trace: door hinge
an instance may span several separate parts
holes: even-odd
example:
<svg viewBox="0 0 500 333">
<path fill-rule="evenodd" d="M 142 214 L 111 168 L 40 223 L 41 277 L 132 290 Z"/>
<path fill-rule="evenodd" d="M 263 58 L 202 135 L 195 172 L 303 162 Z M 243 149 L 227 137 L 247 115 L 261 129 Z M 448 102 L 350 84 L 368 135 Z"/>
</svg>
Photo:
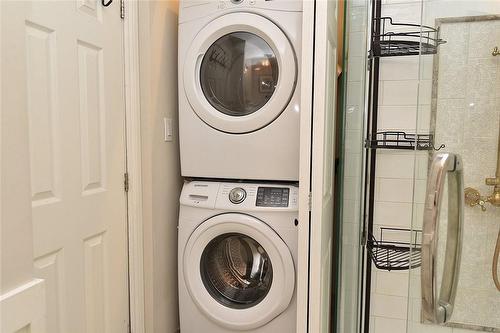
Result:
<svg viewBox="0 0 500 333">
<path fill-rule="evenodd" d="M 125 17 L 125 5 L 124 1 L 126 0 L 120 0 L 120 15 L 121 19 L 124 19 Z"/>
<path fill-rule="evenodd" d="M 312 192 L 309 192 L 308 199 L 308 207 L 309 211 L 312 211 Z"/>
<path fill-rule="evenodd" d="M 367 235 L 366 230 L 363 230 L 362 233 L 361 237 L 360 242 L 363 247 L 367 245 Z"/>
<path fill-rule="evenodd" d="M 363 224 L 363 228 L 360 239 L 361 246 L 366 247 L 368 244 L 369 233 L 368 232 L 368 218 L 365 214 Z"/>
<path fill-rule="evenodd" d="M 125 174 L 124 172 L 124 191 L 127 192 L 129 191 L 129 176 L 127 171 Z"/>
</svg>

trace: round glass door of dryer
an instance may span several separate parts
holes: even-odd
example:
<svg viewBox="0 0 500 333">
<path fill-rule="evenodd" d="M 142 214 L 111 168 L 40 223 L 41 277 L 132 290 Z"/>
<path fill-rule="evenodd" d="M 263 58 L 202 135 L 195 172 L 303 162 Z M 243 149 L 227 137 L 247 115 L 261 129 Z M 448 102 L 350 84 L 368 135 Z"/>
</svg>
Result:
<svg viewBox="0 0 500 333">
<path fill-rule="evenodd" d="M 288 38 L 280 28 L 270 20 L 257 14 L 239 12 L 227 14 L 213 20 L 201 29 L 192 42 L 185 59 L 183 74 L 184 91 L 193 112 L 209 126 L 222 132 L 240 134 L 256 131 L 268 125 L 278 118 L 288 105 L 294 93 L 297 79 L 297 63 L 294 50 Z"/>
<path fill-rule="evenodd" d="M 279 73 L 279 67 L 275 53 L 265 40 L 254 34 L 246 32 L 234 32 L 220 38 L 212 44 L 205 54 L 201 63 L 200 76 L 202 90 L 204 95 L 213 107 L 224 114 L 237 117 L 249 115 L 261 109 L 271 98 L 277 86 Z"/>
</svg>

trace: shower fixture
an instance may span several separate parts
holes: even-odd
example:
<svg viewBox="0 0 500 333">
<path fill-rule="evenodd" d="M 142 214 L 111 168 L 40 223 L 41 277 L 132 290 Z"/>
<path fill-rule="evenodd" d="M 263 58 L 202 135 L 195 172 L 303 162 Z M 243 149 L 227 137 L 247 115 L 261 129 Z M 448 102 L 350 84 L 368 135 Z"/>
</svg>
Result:
<svg viewBox="0 0 500 333">
<path fill-rule="evenodd" d="M 486 211 L 486 203 L 489 203 L 493 206 L 500 207 L 500 133 L 499 133 L 497 157 L 497 161 L 496 176 L 493 178 L 485 178 L 485 184 L 489 186 L 494 186 L 492 195 L 486 196 L 482 196 L 480 192 L 477 189 L 469 187 L 464 190 L 465 194 L 465 201 L 470 207 L 481 206 L 482 211 Z M 500 280 L 498 274 L 498 262 L 500 255 L 500 229 L 499 231 L 493 257 L 492 270 L 492 275 L 495 286 L 500 292 Z M 495 48 L 497 53 L 496 55 L 500 55 L 498 48 Z"/>
<path fill-rule="evenodd" d="M 469 187 L 465 189 L 465 201 L 468 205 L 472 207 L 476 206 L 480 206 L 483 211 L 486 211 L 486 202 L 496 207 L 500 207 L 500 133 L 499 135 L 498 148 L 497 157 L 497 161 L 496 176 L 493 178 L 485 178 L 485 184 L 489 186 L 494 186 L 493 191 L 491 195 L 487 196 L 483 196 L 477 189 Z"/>
<path fill-rule="evenodd" d="M 500 50 L 498 46 L 495 46 L 492 52 L 492 55 L 495 56 L 500 56 Z"/>
</svg>

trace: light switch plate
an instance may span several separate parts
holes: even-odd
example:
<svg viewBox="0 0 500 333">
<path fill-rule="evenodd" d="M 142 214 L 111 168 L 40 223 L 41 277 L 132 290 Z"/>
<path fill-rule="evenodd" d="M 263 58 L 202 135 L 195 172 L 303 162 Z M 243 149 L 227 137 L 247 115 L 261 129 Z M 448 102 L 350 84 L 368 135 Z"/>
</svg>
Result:
<svg viewBox="0 0 500 333">
<path fill-rule="evenodd" d="M 170 118 L 166 118 L 165 116 L 164 121 L 164 141 L 166 142 L 170 142 L 173 140 L 173 136 L 172 119 Z"/>
</svg>

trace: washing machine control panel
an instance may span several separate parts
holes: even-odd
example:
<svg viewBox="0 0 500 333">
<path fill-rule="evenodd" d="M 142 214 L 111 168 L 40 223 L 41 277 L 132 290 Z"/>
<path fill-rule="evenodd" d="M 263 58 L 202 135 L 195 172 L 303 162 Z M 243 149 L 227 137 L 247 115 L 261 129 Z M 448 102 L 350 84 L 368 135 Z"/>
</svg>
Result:
<svg viewBox="0 0 500 333">
<path fill-rule="evenodd" d="M 263 207 L 289 207 L 290 188 L 274 187 L 258 187 L 257 194 L 256 202 L 256 206 Z"/>
<path fill-rule="evenodd" d="M 205 181 L 191 181 L 185 183 L 181 194 L 180 201 L 181 205 L 204 208 L 228 209 L 252 211 L 296 211 L 298 208 L 298 186 L 294 184 L 270 184 L 262 183 L 258 184 L 252 183 L 237 183 Z"/>
</svg>

